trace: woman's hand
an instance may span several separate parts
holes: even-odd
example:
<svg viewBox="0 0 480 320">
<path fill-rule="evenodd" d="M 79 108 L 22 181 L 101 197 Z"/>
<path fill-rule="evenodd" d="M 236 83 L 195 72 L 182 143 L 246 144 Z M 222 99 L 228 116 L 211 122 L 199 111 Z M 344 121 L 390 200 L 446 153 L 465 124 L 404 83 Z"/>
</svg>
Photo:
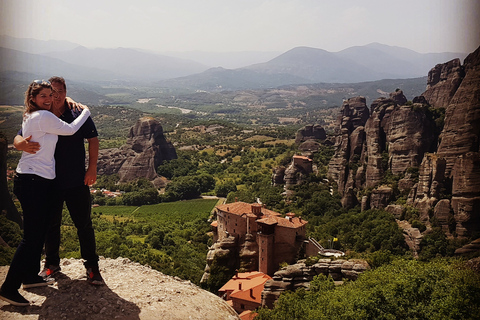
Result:
<svg viewBox="0 0 480 320">
<path fill-rule="evenodd" d="M 67 105 L 70 110 L 78 111 L 82 111 L 84 109 L 88 109 L 88 107 L 87 106 L 80 103 L 76 102 L 72 99 L 70 97 L 66 97 L 66 99 Z"/>
<path fill-rule="evenodd" d="M 40 144 L 37 142 L 30 141 L 32 137 L 31 135 L 25 138 L 19 135 L 17 135 L 14 140 L 14 146 L 17 150 L 32 154 L 34 154 L 38 151 L 40 150 Z"/>
</svg>

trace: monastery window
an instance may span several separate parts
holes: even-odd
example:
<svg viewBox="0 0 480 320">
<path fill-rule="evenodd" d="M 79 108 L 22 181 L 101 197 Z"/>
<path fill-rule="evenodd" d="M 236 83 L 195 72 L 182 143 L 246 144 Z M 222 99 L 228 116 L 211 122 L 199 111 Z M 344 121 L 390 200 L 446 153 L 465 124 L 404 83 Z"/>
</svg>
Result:
<svg viewBox="0 0 480 320">
<path fill-rule="evenodd" d="M 245 309 L 245 305 L 243 304 L 241 304 L 241 309 L 244 310 Z"/>
</svg>

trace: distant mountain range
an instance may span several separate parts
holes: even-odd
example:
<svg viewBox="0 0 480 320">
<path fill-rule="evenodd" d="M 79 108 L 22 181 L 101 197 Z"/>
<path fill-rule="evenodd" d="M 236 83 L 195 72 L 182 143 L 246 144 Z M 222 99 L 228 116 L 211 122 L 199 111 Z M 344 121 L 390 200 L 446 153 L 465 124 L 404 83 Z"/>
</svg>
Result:
<svg viewBox="0 0 480 320">
<path fill-rule="evenodd" d="M 195 53 L 175 53 L 176 57 L 129 48 L 120 48 L 110 49 L 102 48 L 90 49 L 65 41 L 43 41 L 32 39 L 20 39 L 4 36 L 0 36 L 0 76 L 5 79 L 14 78 L 45 78 L 51 75 L 63 75 L 67 80 L 93 84 L 97 82 L 116 84 L 121 83 L 141 83 L 153 86 L 189 88 L 200 90 L 227 90 L 265 88 L 294 84 L 329 83 L 350 83 L 388 79 L 400 79 L 424 77 L 434 65 L 456 58 L 464 59 L 467 53 L 435 53 L 423 54 L 404 48 L 373 43 L 368 45 L 348 48 L 339 52 L 329 52 L 321 49 L 306 47 L 298 47 L 272 58 L 273 53 L 251 52 L 244 56 L 243 62 L 257 62 L 240 68 L 229 69 L 218 67 L 222 64 L 228 65 L 241 65 L 241 53 L 229 53 L 232 59 L 237 59 L 237 64 L 226 54 L 212 53 L 198 53 L 199 62 L 195 61 Z"/>
</svg>

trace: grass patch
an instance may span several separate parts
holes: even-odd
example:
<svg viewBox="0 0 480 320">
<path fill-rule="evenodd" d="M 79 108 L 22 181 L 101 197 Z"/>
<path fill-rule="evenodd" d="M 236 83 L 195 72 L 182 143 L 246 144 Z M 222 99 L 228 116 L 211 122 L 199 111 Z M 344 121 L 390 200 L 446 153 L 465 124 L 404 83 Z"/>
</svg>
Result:
<svg viewBox="0 0 480 320">
<path fill-rule="evenodd" d="M 110 221 L 116 220 L 120 222 L 130 219 L 134 219 L 136 221 L 150 221 L 170 223 L 191 221 L 200 218 L 207 218 L 217 204 L 218 199 L 194 199 L 192 200 L 162 203 L 153 205 L 147 205 L 138 207 L 130 206 L 102 206 L 91 209 L 96 213 L 101 213 L 104 218 Z"/>
<path fill-rule="evenodd" d="M 146 236 L 130 235 L 126 237 L 128 238 L 126 239 L 132 240 L 130 241 L 138 242 L 144 244 L 145 242 Z"/>
</svg>

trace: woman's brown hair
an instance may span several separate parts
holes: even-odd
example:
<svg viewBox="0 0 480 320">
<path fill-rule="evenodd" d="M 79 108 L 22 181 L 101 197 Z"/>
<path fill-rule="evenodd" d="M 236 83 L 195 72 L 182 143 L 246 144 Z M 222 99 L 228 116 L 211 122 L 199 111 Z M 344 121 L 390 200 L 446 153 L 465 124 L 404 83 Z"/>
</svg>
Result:
<svg viewBox="0 0 480 320">
<path fill-rule="evenodd" d="M 42 89 L 47 88 L 53 90 L 53 89 L 50 82 L 46 80 L 34 80 L 29 86 L 26 92 L 25 93 L 25 100 L 24 102 L 25 106 L 25 110 L 24 115 L 40 109 L 33 101 L 32 99 L 38 95 Z"/>
</svg>

